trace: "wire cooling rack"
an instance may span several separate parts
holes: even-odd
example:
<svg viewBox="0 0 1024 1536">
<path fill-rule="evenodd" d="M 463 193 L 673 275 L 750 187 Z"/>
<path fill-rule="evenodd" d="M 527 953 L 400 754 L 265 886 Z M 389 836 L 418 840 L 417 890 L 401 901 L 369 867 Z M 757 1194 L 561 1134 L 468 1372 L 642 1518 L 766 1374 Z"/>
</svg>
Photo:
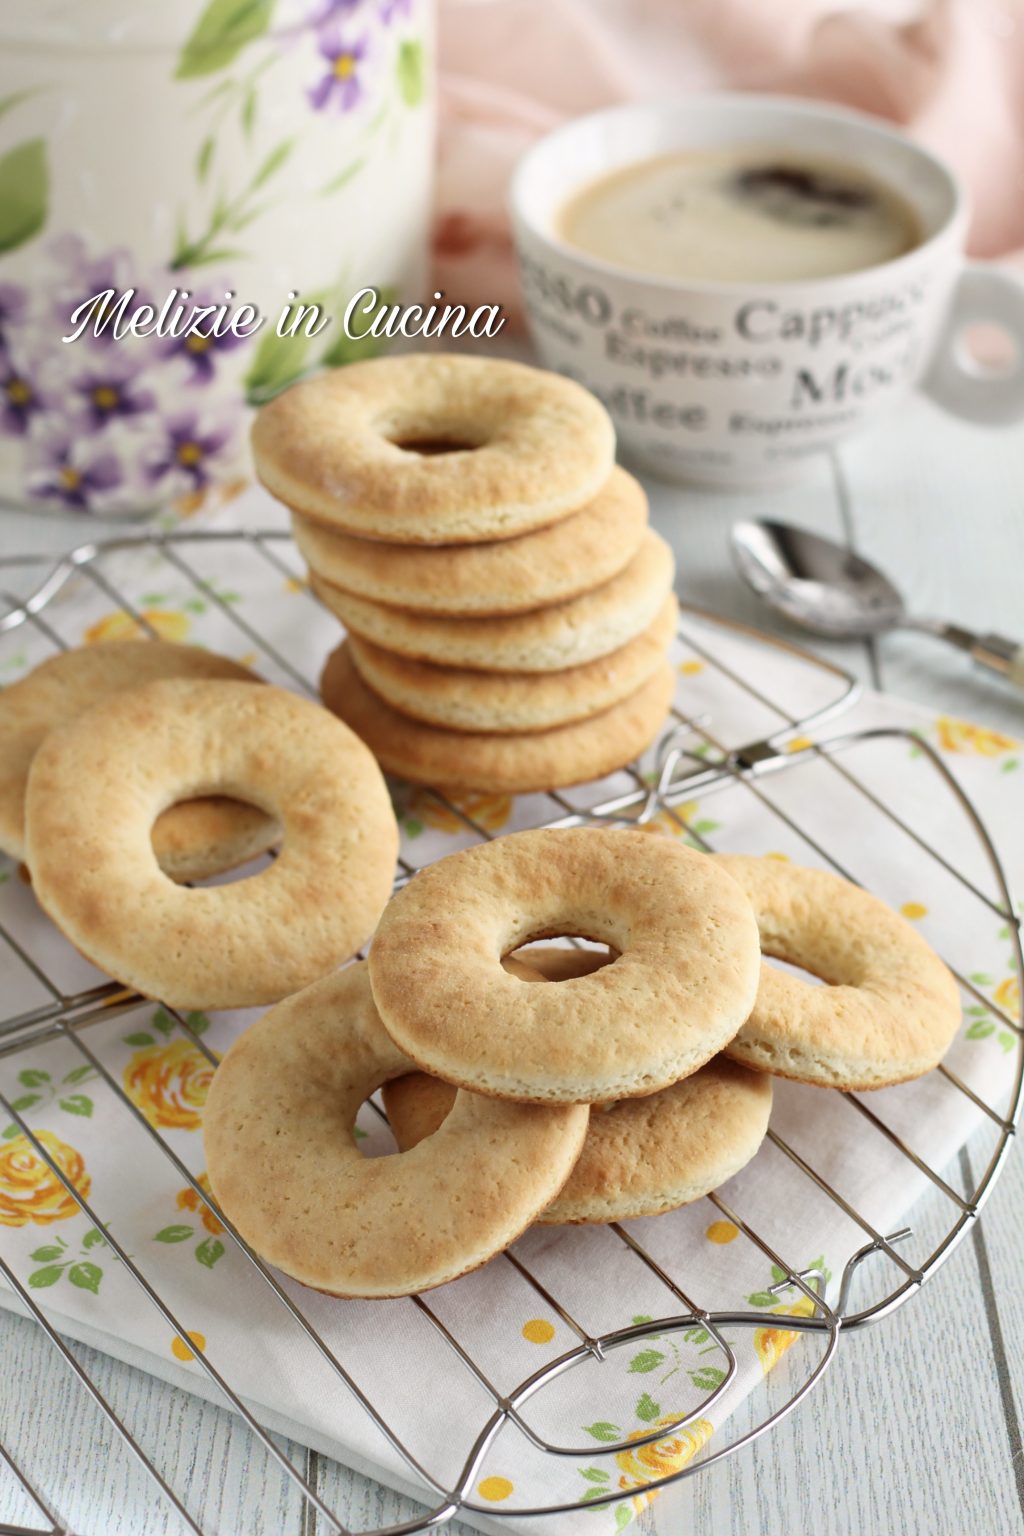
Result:
<svg viewBox="0 0 1024 1536">
<path fill-rule="evenodd" d="M 535 1449 L 550 1457 L 613 1456 L 674 1435 L 726 1394 L 737 1372 L 737 1355 L 725 1331 L 763 1328 L 764 1313 L 716 1308 L 713 1297 L 691 1298 L 677 1274 L 629 1229 L 616 1223 L 607 1230 L 664 1293 L 666 1315 L 595 1333 L 575 1316 L 572 1297 L 556 1291 L 515 1248 L 501 1258 L 576 1337 L 573 1347 L 508 1390 L 500 1391 L 427 1296 L 411 1302 L 445 1345 L 454 1374 L 465 1373 L 491 1403 L 458 1478 L 442 1481 L 408 1447 L 294 1297 L 244 1243 L 167 1139 L 135 1105 L 94 1046 L 96 1026 L 138 1007 L 139 999 L 112 981 L 76 990 L 48 971 L 25 934 L 0 925 L 0 977 L 30 979 L 38 998 L 0 1021 L 0 1063 L 19 1058 L 42 1042 L 65 1041 L 220 1223 L 284 1313 L 406 1466 L 405 1486 L 416 1490 L 428 1510 L 393 1533 L 431 1530 L 464 1513 L 500 1521 L 504 1511 L 474 1499 L 475 1478 L 498 1437 L 513 1427 Z M 976 811 L 937 753 L 914 733 L 890 728 L 849 732 L 807 745 L 806 735 L 850 707 L 859 691 L 850 675 L 794 646 L 684 607 L 679 637 L 729 703 L 725 730 L 714 706 L 690 715 L 677 710 L 646 772 L 633 767 L 592 797 L 588 790 L 536 796 L 537 814 L 518 825 L 633 825 L 666 817 L 696 846 L 711 850 L 708 832 L 687 810 L 694 799 L 735 792 L 750 796 L 820 861 L 852 879 L 850 871 L 767 786 L 812 759 L 925 856 L 965 912 L 978 903 L 1007 925 L 1019 985 L 1024 986 L 1020 932 L 1001 862 Z M 784 1326 L 809 1347 L 786 1360 L 785 1383 L 716 1430 L 716 1448 L 645 1485 L 650 1491 L 698 1473 L 763 1434 L 799 1403 L 820 1379 L 844 1334 L 884 1317 L 920 1289 L 959 1243 L 981 1209 L 1004 1162 L 1020 1112 L 1024 1077 L 1024 1032 L 971 977 L 953 968 L 969 1007 L 984 1008 L 1011 1041 L 1003 1104 L 995 1105 L 947 1064 L 936 1069 L 948 1093 L 969 1101 L 987 1129 L 987 1165 L 973 1188 L 958 1190 L 860 1097 L 848 1096 L 851 1132 L 881 1139 L 937 1192 L 942 1207 L 936 1235 L 912 1261 L 905 1245 L 912 1228 L 881 1231 L 824 1170 L 772 1126 L 766 1143 L 800 1174 L 809 1189 L 843 1212 L 864 1240 L 847 1256 L 831 1302 L 822 1273 L 802 1268 L 766 1236 L 757 1210 L 738 1210 L 716 1193 L 707 1198 L 780 1276 L 775 1292 L 798 1290 L 810 1315 L 788 1315 Z M 117 559 L 132 550 L 158 555 L 202 604 L 212 606 L 261 657 L 260 670 L 314 698 L 317 686 L 260 619 L 234 605 L 204 570 L 204 554 L 225 546 L 263 564 L 276 581 L 295 581 L 301 571 L 287 533 L 272 530 L 183 532 L 82 546 L 60 563 L 25 601 L 7 593 L 0 634 L 21 629 L 54 650 L 67 645 L 53 611 L 58 593 L 78 583 L 144 633 L 158 637 L 151 618 L 116 582 Z M 718 1382 L 693 1409 L 640 1435 L 584 1448 L 540 1432 L 525 1410 L 530 1400 L 580 1367 L 599 1365 L 636 1340 L 703 1328 L 723 1363 Z M 859 749 L 883 742 L 913 750 L 913 774 L 938 779 L 970 831 L 985 876 L 956 864 L 875 781 L 851 767 Z M 139 1443 L 2 1250 L 0 1275 L 45 1336 L 61 1366 L 72 1374 L 187 1527 L 200 1536 L 207 1530 L 172 1485 L 173 1473 Z M 140 1306 L 153 1308 L 175 1335 L 184 1336 L 185 1321 L 167 1299 L 157 1267 L 138 1264 L 95 1206 L 77 1190 L 9 1096 L 0 1092 L 0 1107 L 109 1247 L 137 1288 Z M 236 1413 L 329 1532 L 346 1530 L 311 1480 L 291 1462 L 231 1382 L 197 1343 L 193 1353 L 210 1389 Z M 769 696 L 757 678 L 720 653 L 738 635 L 798 664 L 802 678 L 814 680 L 813 703 L 804 710 Z M 38 1516 L 38 1524 L 0 1527 L 21 1536 L 68 1531 L 52 1499 L 0 1444 L 0 1457 Z M 471 842 L 493 835 L 469 807 L 432 797 Z M 0 560 L 7 585 L 23 586 L 39 572 L 38 560 Z M 215 1065 L 215 1056 L 182 1015 L 168 1008 L 175 1029 Z M 574 1513 L 575 1501 L 508 1511 L 517 1518 Z M 614 1489 L 589 1499 L 597 1507 L 631 1495 Z M 402 859 L 397 884 L 415 875 L 415 861 Z M 757 722 L 748 740 L 735 724 L 747 717 Z"/>
</svg>

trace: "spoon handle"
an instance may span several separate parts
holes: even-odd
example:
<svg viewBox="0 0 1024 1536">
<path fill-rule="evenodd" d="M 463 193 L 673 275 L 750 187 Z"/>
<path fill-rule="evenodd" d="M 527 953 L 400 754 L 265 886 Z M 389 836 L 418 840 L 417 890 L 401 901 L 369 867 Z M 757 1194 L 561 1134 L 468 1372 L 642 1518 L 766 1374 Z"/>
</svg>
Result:
<svg viewBox="0 0 1024 1536">
<path fill-rule="evenodd" d="M 997 634 L 986 634 L 976 638 L 970 649 L 974 659 L 983 666 L 998 673 L 1016 687 L 1024 689 L 1024 647 Z"/>
<path fill-rule="evenodd" d="M 976 663 L 998 674 L 1012 685 L 1024 690 L 1024 646 L 1003 636 L 991 633 L 981 635 L 960 626 L 933 620 L 913 620 L 911 626 L 941 638 L 972 656 Z"/>
</svg>

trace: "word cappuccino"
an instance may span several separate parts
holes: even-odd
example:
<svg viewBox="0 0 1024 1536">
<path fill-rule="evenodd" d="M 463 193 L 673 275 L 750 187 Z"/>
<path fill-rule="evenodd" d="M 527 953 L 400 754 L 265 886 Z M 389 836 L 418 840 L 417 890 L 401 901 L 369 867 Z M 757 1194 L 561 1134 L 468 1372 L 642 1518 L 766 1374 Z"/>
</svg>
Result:
<svg viewBox="0 0 1024 1536">
<path fill-rule="evenodd" d="M 235 292 L 227 291 L 219 304 L 190 303 L 190 291 L 173 288 L 159 307 L 145 301 L 136 302 L 137 292 L 133 287 L 119 292 L 111 286 L 81 302 L 69 315 L 71 330 L 61 338 L 66 345 L 89 333 L 98 338 L 108 332 L 115 341 L 132 337 L 183 338 L 195 335 L 208 340 L 229 335 L 244 339 L 258 332 L 267 322 L 250 303 L 234 304 Z M 477 338 L 496 336 L 505 324 L 500 305 L 481 305 L 469 312 L 463 304 L 401 304 L 385 302 L 373 287 L 359 290 L 347 304 L 342 319 L 343 330 L 350 339 L 409 337 L 470 336 Z M 276 323 L 274 332 L 282 338 L 299 335 L 314 338 L 333 320 L 320 304 L 299 302 L 297 292 L 290 292 Z M 434 301 L 442 301 L 443 292 L 434 292 Z"/>
</svg>

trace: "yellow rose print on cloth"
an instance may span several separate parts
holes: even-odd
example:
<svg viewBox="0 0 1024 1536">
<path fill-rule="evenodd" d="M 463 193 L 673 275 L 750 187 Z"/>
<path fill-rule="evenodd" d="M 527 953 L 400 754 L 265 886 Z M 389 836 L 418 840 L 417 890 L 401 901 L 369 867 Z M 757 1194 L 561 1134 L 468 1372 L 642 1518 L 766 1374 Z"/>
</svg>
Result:
<svg viewBox="0 0 1024 1536">
<path fill-rule="evenodd" d="M 948 753 L 969 753 L 992 758 L 1019 751 L 1020 743 L 1014 739 L 995 731 L 975 726 L 965 721 L 943 716 L 936 721 L 936 730 L 940 747 Z"/>
<path fill-rule="evenodd" d="M 619 1452 L 614 1458 L 621 1474 L 618 1479 L 618 1489 L 644 1488 L 646 1484 L 678 1472 L 691 1461 L 708 1441 L 713 1433 L 713 1425 L 704 1417 L 688 1423 L 663 1439 L 639 1446 L 635 1450 Z M 653 1427 L 668 1426 L 674 1422 L 672 1414 L 658 1418 L 654 1425 L 639 1429 L 629 1436 L 630 1441 L 639 1439 Z M 632 1500 L 634 1512 L 638 1513 L 658 1495 L 656 1489 Z"/>
<path fill-rule="evenodd" d="M 1019 981 L 1014 975 L 1003 980 L 995 989 L 993 993 L 993 1000 L 1009 1017 L 1021 1020 L 1021 999 Z"/>
<path fill-rule="evenodd" d="M 79 1206 L 25 1135 L 17 1135 L 0 1146 L 0 1225 L 22 1227 L 30 1222 L 43 1225 L 65 1220 L 78 1214 Z M 92 1182 L 83 1157 L 75 1148 L 61 1140 L 52 1131 L 40 1130 L 34 1133 L 53 1161 L 83 1198 L 88 1198 Z"/>
<path fill-rule="evenodd" d="M 512 797 L 506 794 L 474 792 L 450 801 L 452 808 L 430 794 L 422 791 L 415 791 L 409 796 L 402 821 L 403 828 L 407 836 L 416 837 L 426 828 L 454 835 L 468 831 L 465 823 L 460 814 L 486 833 L 497 833 L 505 827 L 511 817 L 513 806 Z"/>
<path fill-rule="evenodd" d="M 792 1283 L 786 1284 L 787 1277 L 784 1271 L 773 1265 L 771 1271 L 773 1288 L 747 1296 L 748 1304 L 778 1315 L 799 1316 L 812 1316 L 816 1310 L 813 1300 Z M 785 1353 L 800 1336 L 797 1330 L 764 1327 L 754 1331 L 754 1347 L 765 1374 L 775 1367 Z M 818 1258 L 801 1273 L 811 1286 L 817 1281 L 823 1291 L 832 1277 L 823 1258 Z"/>
<path fill-rule="evenodd" d="M 150 629 L 155 630 L 160 639 L 175 642 L 182 642 L 188 634 L 191 625 L 188 616 L 180 612 L 143 609 L 140 616 L 146 623 L 140 623 L 126 611 L 116 611 L 96 621 L 84 631 L 83 640 L 88 644 L 133 640 L 147 637 Z"/>
<path fill-rule="evenodd" d="M 796 1330 L 772 1328 L 761 1328 L 754 1331 L 754 1346 L 765 1374 L 777 1365 L 782 1356 L 800 1336 Z M 784 1303 L 771 1310 L 776 1313 L 792 1316 L 811 1316 L 816 1309 L 810 1297 L 802 1296 L 795 1304 Z"/>
<path fill-rule="evenodd" d="M 122 1079 L 125 1091 L 153 1127 L 196 1130 L 201 1126 L 202 1113 L 214 1071 L 214 1065 L 190 1038 L 180 1037 L 163 1044 L 157 1037 L 170 1035 L 177 1026 L 164 1009 L 156 1009 L 149 1030 L 124 1036 L 124 1043 L 138 1048 L 124 1068 Z M 194 1034 L 201 1034 L 209 1024 L 204 1014 L 190 1013 L 185 1019 Z"/>
</svg>

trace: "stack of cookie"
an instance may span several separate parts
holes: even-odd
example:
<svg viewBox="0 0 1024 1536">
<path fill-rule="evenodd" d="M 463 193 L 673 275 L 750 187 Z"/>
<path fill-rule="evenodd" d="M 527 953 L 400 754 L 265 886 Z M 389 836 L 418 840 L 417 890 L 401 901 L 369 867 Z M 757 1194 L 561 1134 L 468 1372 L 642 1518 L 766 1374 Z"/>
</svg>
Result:
<svg viewBox="0 0 1024 1536">
<path fill-rule="evenodd" d="M 920 1075 L 940 1062 L 961 1021 L 957 984 L 919 933 L 878 899 L 833 875 L 766 858 L 706 855 L 638 830 L 541 829 L 516 833 L 449 856 L 418 872 L 385 907 L 366 962 L 351 966 L 269 1012 L 234 1043 L 214 1077 L 204 1128 L 208 1172 L 217 1201 L 258 1253 L 304 1283 L 339 1296 L 387 1296 L 419 1291 L 464 1274 L 507 1246 L 530 1223 L 599 1223 L 656 1215 L 697 1199 L 735 1175 L 756 1153 L 768 1127 L 774 1074 L 844 1090 L 873 1088 Z M 364 1159 L 351 1133 L 358 1108 L 380 1086 L 402 1157 Z M 534 939 L 572 935 L 606 947 L 602 951 L 528 947 Z M 823 986 L 762 962 L 763 954 L 825 979 Z"/>
<path fill-rule="evenodd" d="M 674 564 L 670 548 L 648 527 L 646 496 L 636 480 L 614 465 L 614 429 L 603 407 L 582 388 L 562 378 L 511 362 L 422 354 L 358 364 L 298 384 L 261 410 L 252 437 L 259 478 L 292 510 L 296 540 L 309 565 L 313 590 L 345 626 L 349 638 L 329 657 L 321 685 L 325 703 L 364 739 L 385 769 L 412 781 L 452 790 L 488 788 L 508 792 L 549 789 L 602 776 L 634 758 L 654 738 L 670 704 L 674 679 L 665 654 L 675 629 Z"/>
</svg>

